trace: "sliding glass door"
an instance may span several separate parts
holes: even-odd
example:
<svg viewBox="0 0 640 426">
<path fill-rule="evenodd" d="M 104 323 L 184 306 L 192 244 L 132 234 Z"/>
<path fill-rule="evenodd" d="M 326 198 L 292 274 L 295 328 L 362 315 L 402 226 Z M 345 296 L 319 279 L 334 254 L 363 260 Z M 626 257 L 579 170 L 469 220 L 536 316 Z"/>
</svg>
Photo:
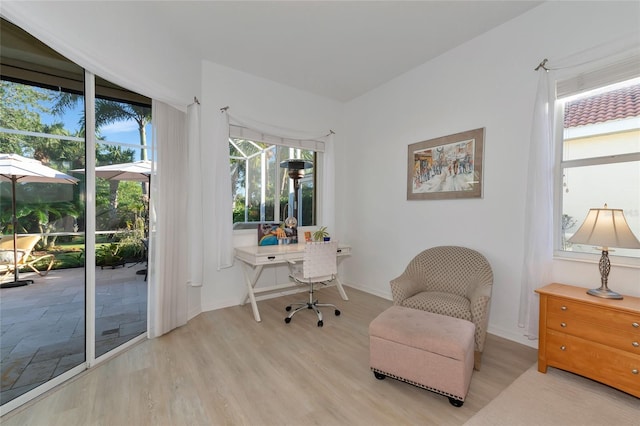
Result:
<svg viewBox="0 0 640 426">
<path fill-rule="evenodd" d="M 0 341 L 2 379 L 0 414 L 7 412 L 122 349 L 129 343 L 145 338 L 147 327 L 147 287 L 148 203 L 151 149 L 151 100 L 87 72 L 7 21 L 1 20 L 1 54 L 0 168 L 5 164 L 2 159 L 24 159 L 27 165 L 37 164 L 72 177 L 68 182 L 13 181 L 0 170 L 0 315 L 1 332 Z"/>
</svg>

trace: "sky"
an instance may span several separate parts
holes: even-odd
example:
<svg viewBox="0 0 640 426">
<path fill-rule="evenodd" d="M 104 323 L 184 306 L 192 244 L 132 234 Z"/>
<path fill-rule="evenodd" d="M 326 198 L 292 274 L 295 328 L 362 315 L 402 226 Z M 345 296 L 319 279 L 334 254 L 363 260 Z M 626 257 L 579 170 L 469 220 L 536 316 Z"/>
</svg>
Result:
<svg viewBox="0 0 640 426">
<path fill-rule="evenodd" d="M 109 124 L 100 129 L 100 135 L 110 142 L 115 142 L 121 144 L 125 144 L 122 148 L 130 148 L 140 146 L 140 139 L 137 122 L 131 120 Z M 45 124 L 53 124 L 61 121 L 64 125 L 65 129 L 73 133 L 79 130 L 80 126 L 79 122 L 84 113 L 84 104 L 78 103 L 73 109 L 69 110 L 62 116 L 54 116 L 50 114 L 41 114 L 41 121 Z M 147 143 L 151 145 L 151 124 L 147 124 Z M 140 151 L 136 149 L 136 160 L 140 160 Z"/>
</svg>

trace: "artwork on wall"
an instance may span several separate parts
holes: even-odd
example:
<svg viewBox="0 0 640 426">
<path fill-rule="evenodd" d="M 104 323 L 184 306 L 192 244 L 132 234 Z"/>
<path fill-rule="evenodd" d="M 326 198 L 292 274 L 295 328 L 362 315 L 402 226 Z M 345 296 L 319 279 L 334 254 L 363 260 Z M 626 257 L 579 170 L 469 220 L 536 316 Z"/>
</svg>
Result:
<svg viewBox="0 0 640 426">
<path fill-rule="evenodd" d="M 483 152 L 485 127 L 415 143 L 408 146 L 407 191 L 407 200 L 459 199 L 457 198 L 482 198 Z"/>
</svg>

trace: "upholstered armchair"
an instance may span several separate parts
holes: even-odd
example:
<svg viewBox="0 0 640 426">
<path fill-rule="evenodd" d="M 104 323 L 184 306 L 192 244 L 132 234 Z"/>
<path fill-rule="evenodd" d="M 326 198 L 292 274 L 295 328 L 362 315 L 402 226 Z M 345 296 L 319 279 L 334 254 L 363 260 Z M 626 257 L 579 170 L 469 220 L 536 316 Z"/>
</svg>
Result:
<svg viewBox="0 0 640 426">
<path fill-rule="evenodd" d="M 475 369 L 479 371 L 488 325 L 493 278 L 492 268 L 486 258 L 476 251 L 468 248 L 455 246 L 440 246 L 427 249 L 415 256 L 408 265 L 402 275 L 390 281 L 393 304 L 467 320 L 475 324 Z"/>
</svg>

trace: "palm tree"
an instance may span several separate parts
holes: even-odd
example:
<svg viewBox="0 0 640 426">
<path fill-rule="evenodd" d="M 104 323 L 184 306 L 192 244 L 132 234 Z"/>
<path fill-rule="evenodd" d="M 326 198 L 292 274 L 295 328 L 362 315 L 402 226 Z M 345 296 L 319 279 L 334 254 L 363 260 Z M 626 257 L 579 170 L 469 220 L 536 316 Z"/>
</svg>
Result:
<svg viewBox="0 0 640 426">
<path fill-rule="evenodd" d="M 102 128 L 110 124 L 131 120 L 137 124 L 140 139 L 141 151 L 141 160 L 147 160 L 147 144 L 146 125 L 151 122 L 151 108 L 143 106 L 101 98 L 96 98 L 95 127 L 98 134 Z M 97 154 L 97 161 L 104 160 L 104 164 L 116 164 L 122 162 L 132 161 L 130 150 L 123 150 L 110 147 L 106 145 L 102 147 L 107 151 L 103 155 Z M 53 114 L 62 114 L 67 110 L 72 108 L 84 98 L 80 95 L 70 93 L 60 92 L 52 109 Z M 118 203 L 117 194 L 119 181 L 110 181 L 110 211 L 109 216 L 111 222 L 115 221 Z M 142 192 L 144 197 L 148 197 L 149 190 L 148 183 L 142 183 Z M 83 134 L 85 130 L 85 118 L 83 114 L 79 120 Z"/>
</svg>

